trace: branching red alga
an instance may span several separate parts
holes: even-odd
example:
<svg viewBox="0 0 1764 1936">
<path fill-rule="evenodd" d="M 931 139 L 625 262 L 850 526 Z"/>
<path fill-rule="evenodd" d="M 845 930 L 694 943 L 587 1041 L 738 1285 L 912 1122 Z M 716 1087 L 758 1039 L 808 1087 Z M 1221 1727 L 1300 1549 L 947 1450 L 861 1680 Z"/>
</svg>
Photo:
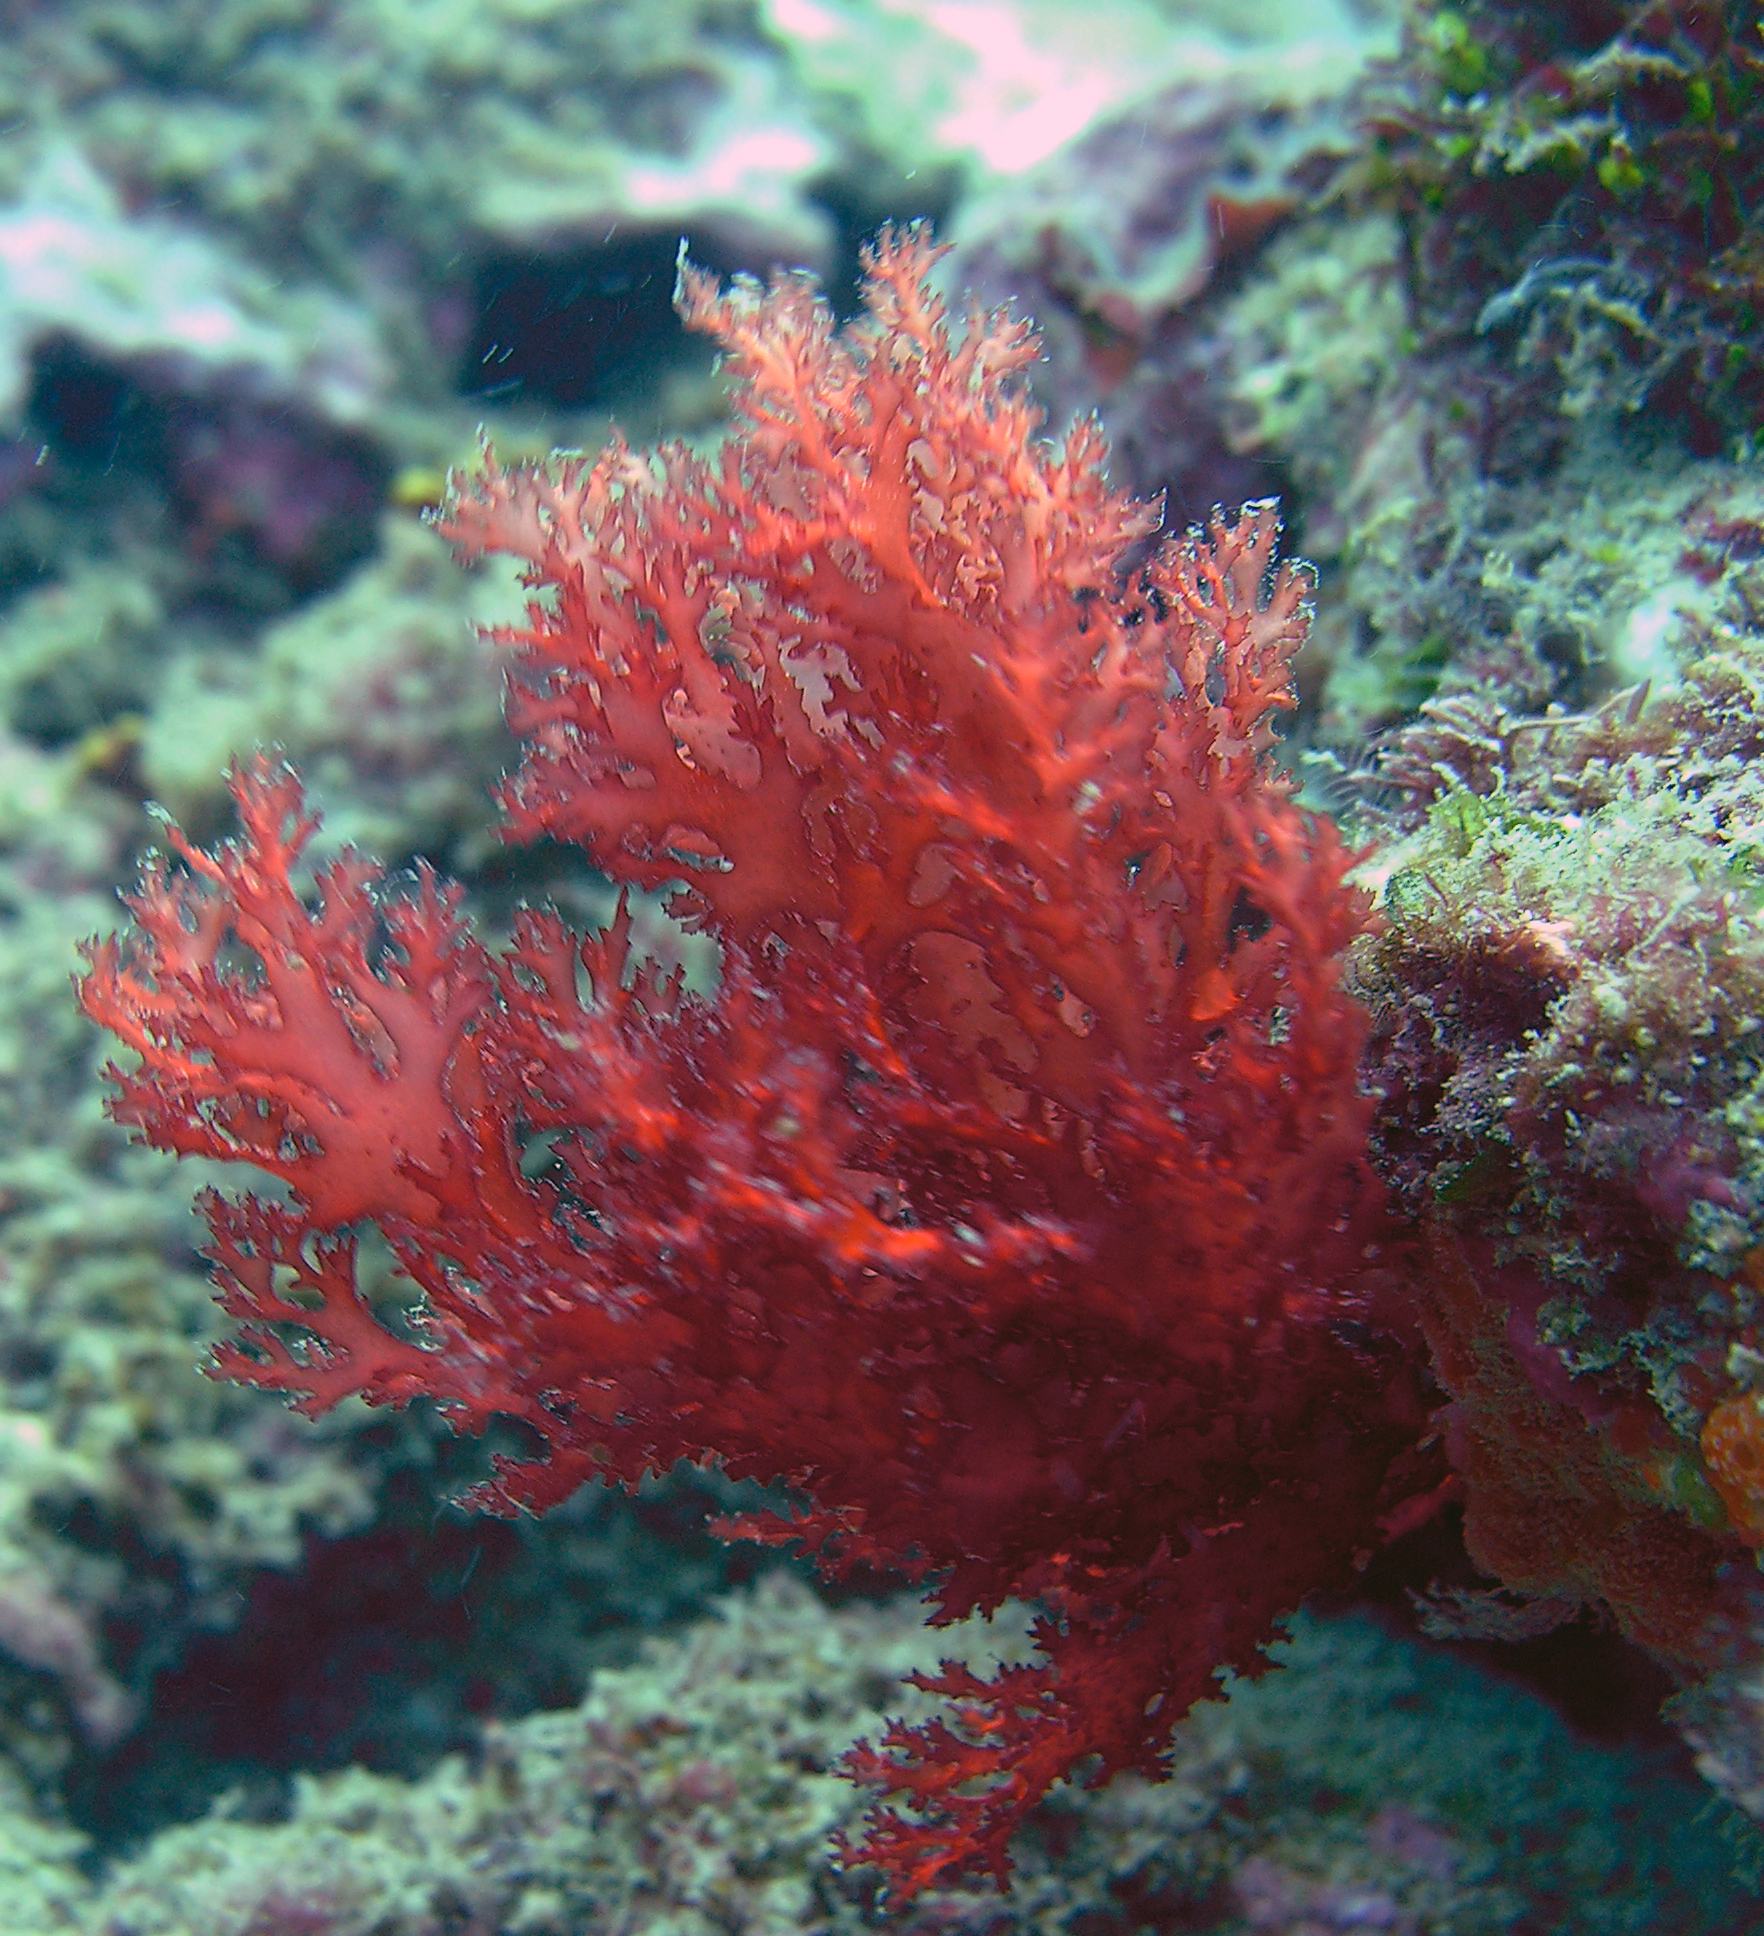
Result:
<svg viewBox="0 0 1764 1936">
<path fill-rule="evenodd" d="M 571 841 L 618 883 L 655 890 L 722 948 L 717 992 L 703 999 L 634 954 L 627 915 L 586 939 L 531 911 L 499 953 L 475 940 L 454 890 L 346 858 L 306 881 L 301 855 L 314 827 L 293 774 L 260 757 L 235 772 L 239 837 L 207 853 L 173 830 L 131 900 L 132 930 L 92 948 L 83 1002 L 135 1052 L 112 1109 L 155 1145 L 252 1164 L 286 1191 L 206 1200 L 224 1306 L 244 1324 L 218 1369 L 320 1412 L 345 1397 L 436 1400 L 463 1430 L 518 1419 L 543 1450 L 499 1465 L 479 1503 L 542 1510 L 597 1473 L 626 1483 L 685 1458 L 795 1487 L 813 1506 L 739 1529 L 805 1545 L 828 1574 L 875 1563 L 931 1582 L 939 1621 L 1023 1595 L 1040 1603 L 1039 1658 L 988 1681 L 954 1666 L 934 1681 L 946 1717 L 856 1753 L 851 1770 L 881 1791 L 859 1853 L 906 1893 L 961 1865 L 1007 1873 L 1007 1835 L 1062 1774 L 1145 1770 L 1221 1665 L 1254 1672 L 1275 1618 L 1363 1549 L 1420 1417 L 1410 1353 L 1374 1315 L 1382 1219 L 1357 1071 L 1365 1030 L 1338 968 L 1365 915 L 1335 830 L 1297 808 L 1269 753 L 1307 620 L 1308 572 L 1277 561 L 1270 503 L 1175 542 L 1107 482 L 1093 425 L 1046 445 L 1020 379 L 1036 348 L 1025 324 L 978 313 L 955 331 L 925 282 L 937 252 L 916 233 L 884 238 L 868 261 L 867 316 L 842 330 L 804 278 L 719 288 L 687 269 L 680 308 L 725 350 L 738 425 L 713 463 L 676 448 L 503 470 L 489 456 L 437 519 L 460 557 L 516 553 L 543 594 L 507 634 L 509 716 L 526 754 L 502 796 L 511 838 Z M 375 1222 L 421 1299 L 412 1328 L 385 1329 L 358 1291 L 356 1229 Z"/>
</svg>

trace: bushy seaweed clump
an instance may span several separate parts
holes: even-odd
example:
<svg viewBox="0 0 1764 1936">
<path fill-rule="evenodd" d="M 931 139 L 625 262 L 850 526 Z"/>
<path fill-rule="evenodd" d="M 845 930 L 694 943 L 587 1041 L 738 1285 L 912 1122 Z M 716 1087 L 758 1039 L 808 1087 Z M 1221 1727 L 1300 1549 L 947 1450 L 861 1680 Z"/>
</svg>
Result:
<svg viewBox="0 0 1764 1936">
<path fill-rule="evenodd" d="M 1413 295 L 1424 331 L 1508 337 L 1517 363 L 1555 369 L 1564 408 L 1585 411 L 1610 402 L 1680 412 L 1707 451 L 1753 439 L 1764 424 L 1764 61 L 1756 7 L 1741 0 L 1710 6 L 1683 0 L 1500 3 L 1482 0 L 1447 7 L 1425 0 L 1407 15 L 1404 49 L 1369 97 L 1368 145 L 1353 165 L 1353 190 L 1398 210 L 1407 230 Z"/>
</svg>

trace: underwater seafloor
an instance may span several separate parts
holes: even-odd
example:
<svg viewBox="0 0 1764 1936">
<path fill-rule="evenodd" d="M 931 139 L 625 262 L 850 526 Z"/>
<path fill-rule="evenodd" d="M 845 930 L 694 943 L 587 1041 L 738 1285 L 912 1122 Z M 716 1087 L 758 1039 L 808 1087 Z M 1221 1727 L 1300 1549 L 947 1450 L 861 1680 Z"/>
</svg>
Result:
<svg viewBox="0 0 1764 1936">
<path fill-rule="evenodd" d="M 12 1936 L 577 1936 L 616 1931 L 1682 1932 L 1764 1930 L 1764 1703 L 1753 1635 L 1699 1652 L 1709 1596 L 1745 1617 L 1763 1537 L 1764 1058 L 1764 47 L 1756 5 L 1293 0 L 1256 11 L 1212 0 L 23 0 L 0 17 L 0 1929 Z M 926 1703 L 903 1679 L 948 1654 L 1020 1650 L 1022 1619 L 933 1635 L 899 1582 L 865 1578 L 824 1597 L 806 1568 L 704 1530 L 737 1489 L 686 1470 L 625 1495 L 587 1488 L 540 1520 L 488 1520 L 452 1505 L 489 1457 L 423 1406 L 305 1418 L 201 1372 L 227 1322 L 211 1303 L 191 1199 L 208 1174 L 132 1144 L 104 1115 L 106 1048 L 69 991 L 81 938 L 108 931 L 163 807 L 202 842 L 228 831 L 227 761 L 274 746 L 304 771 L 329 844 L 437 866 L 493 928 L 525 897 L 604 919 L 612 897 L 569 848 L 500 845 L 489 790 L 514 757 L 484 626 L 519 610 L 512 569 L 460 570 L 419 516 L 487 432 L 503 458 L 720 432 L 718 375 L 671 311 L 678 244 L 717 273 L 807 267 L 849 314 L 865 237 L 922 216 L 951 244 L 942 284 L 1033 315 L 1047 347 L 1033 380 L 1054 424 L 1099 411 L 1119 484 L 1166 499 L 1170 527 L 1270 494 L 1321 578 L 1288 751 L 1311 803 L 1347 824 L 1382 910 L 1352 969 L 1373 1018 L 1374 1160 L 1430 1261 L 1417 1293 L 1451 1475 L 1438 1506 L 1294 1617 L 1274 1671 L 1197 1710 L 1175 1735 L 1169 1781 L 1056 1790 L 1019 1835 L 1012 1893 L 962 1882 L 898 1908 L 829 1851 L 864 1799 L 834 1768 L 851 1741 Z M 647 908 L 651 943 L 691 951 Z"/>
</svg>

